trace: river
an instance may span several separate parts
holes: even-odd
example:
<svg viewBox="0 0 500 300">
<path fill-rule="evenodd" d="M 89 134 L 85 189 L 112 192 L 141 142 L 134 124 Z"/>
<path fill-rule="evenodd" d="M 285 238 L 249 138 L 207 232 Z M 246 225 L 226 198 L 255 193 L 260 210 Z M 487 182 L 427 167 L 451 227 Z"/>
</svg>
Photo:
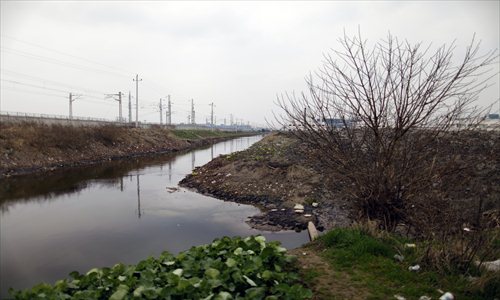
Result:
<svg viewBox="0 0 500 300">
<path fill-rule="evenodd" d="M 219 155 L 244 150 L 263 137 L 253 136 L 240 138 L 218 143 L 203 149 L 151 158 L 141 158 L 105 163 L 96 166 L 60 171 L 49 174 L 28 176 L 0 181 L 0 298 L 6 298 L 9 286 L 18 289 L 27 288 L 41 282 L 53 284 L 57 279 L 66 278 L 71 271 L 85 272 L 94 267 L 111 266 L 119 262 L 132 264 L 151 256 L 157 256 L 164 250 L 175 254 L 196 245 L 204 244 L 223 236 L 244 236 L 262 234 L 269 240 L 278 240 L 287 248 L 294 248 L 308 241 L 307 232 L 284 231 L 280 232 L 265 232 L 252 229 L 244 222 L 248 217 L 259 213 L 258 209 L 252 206 L 223 201 L 178 187 L 178 182 L 196 166 L 203 165 Z"/>
</svg>

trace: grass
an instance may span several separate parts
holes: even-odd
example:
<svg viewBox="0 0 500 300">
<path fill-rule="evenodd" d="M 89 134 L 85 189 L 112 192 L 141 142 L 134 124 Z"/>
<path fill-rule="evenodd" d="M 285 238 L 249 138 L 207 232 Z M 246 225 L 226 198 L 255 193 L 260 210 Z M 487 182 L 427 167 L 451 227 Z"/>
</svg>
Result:
<svg viewBox="0 0 500 300">
<path fill-rule="evenodd" d="M 404 244 L 409 241 L 387 234 L 375 237 L 359 228 L 343 229 L 335 229 L 321 236 L 317 241 L 303 251 L 314 251 L 328 264 L 331 271 L 327 276 L 332 283 L 332 290 L 327 293 L 323 291 L 325 284 L 317 289 L 312 286 L 316 295 L 329 295 L 325 297 L 317 297 L 317 299 L 348 299 L 341 292 L 333 289 L 339 286 L 339 281 L 344 281 L 343 285 L 362 289 L 364 294 L 356 296 L 350 295 L 349 298 L 364 299 L 394 299 L 394 295 L 400 295 L 408 299 L 417 299 L 425 295 L 437 300 L 442 294 L 439 290 L 451 292 L 458 299 L 492 299 L 498 296 L 500 289 L 498 285 L 500 276 L 488 274 L 491 278 L 483 290 L 474 287 L 466 277 L 457 273 L 439 273 L 430 266 L 423 266 L 419 272 L 408 271 L 408 267 L 417 263 L 420 252 L 419 245 L 415 248 L 405 248 Z M 318 278 L 325 275 L 313 268 L 306 267 L 303 271 L 302 278 L 310 285 L 318 282 Z M 395 254 L 402 254 L 405 258 L 402 263 L 394 259 Z"/>
</svg>

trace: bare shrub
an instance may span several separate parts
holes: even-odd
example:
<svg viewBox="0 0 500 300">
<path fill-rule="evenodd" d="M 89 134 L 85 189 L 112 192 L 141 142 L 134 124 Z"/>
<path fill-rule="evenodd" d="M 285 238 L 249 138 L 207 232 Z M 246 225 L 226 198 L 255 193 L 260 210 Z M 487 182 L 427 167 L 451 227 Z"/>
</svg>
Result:
<svg viewBox="0 0 500 300">
<path fill-rule="evenodd" d="M 386 229 L 393 230 L 401 222 L 409 224 L 417 234 L 429 236 L 437 232 L 445 225 L 452 231 L 457 232 L 463 223 L 461 211 L 463 207 L 448 190 L 450 183 L 464 187 L 470 184 L 476 159 L 463 155 L 464 140 L 480 121 L 485 112 L 477 109 L 473 106 L 479 94 L 487 85 L 489 78 L 484 76 L 488 68 L 497 58 L 496 50 L 480 56 L 478 43 L 473 39 L 467 47 L 463 57 L 457 64 L 453 58 L 454 45 L 443 45 L 433 52 L 419 44 L 414 45 L 390 35 L 370 49 L 360 35 L 353 37 L 345 36 L 340 39 L 343 49 L 326 55 L 322 69 L 306 79 L 309 91 L 300 95 L 286 94 L 277 99 L 282 112 L 276 119 L 280 126 L 320 153 L 321 160 L 328 170 L 326 175 L 334 182 L 343 184 L 342 192 L 356 204 L 362 217 L 379 219 Z"/>
</svg>

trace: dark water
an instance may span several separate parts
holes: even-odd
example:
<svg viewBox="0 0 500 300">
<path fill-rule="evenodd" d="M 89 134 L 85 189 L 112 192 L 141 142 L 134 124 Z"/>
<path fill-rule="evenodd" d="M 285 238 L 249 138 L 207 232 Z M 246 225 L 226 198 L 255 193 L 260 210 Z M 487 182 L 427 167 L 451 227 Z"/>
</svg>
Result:
<svg viewBox="0 0 500 300">
<path fill-rule="evenodd" d="M 94 267 L 111 266 L 119 262 L 131 264 L 150 256 L 156 256 L 166 250 L 176 254 L 193 246 L 211 242 L 215 238 L 223 236 L 262 234 L 270 240 L 280 240 L 286 248 L 295 248 L 308 240 L 307 232 L 264 232 L 251 229 L 245 222 L 246 218 L 259 212 L 258 208 L 222 201 L 183 189 L 170 193 L 167 187 L 176 187 L 178 182 L 196 166 L 202 165 L 221 154 L 242 150 L 259 140 L 260 136 L 241 138 L 216 144 L 208 148 L 175 155 L 152 158 L 144 158 L 104 164 L 96 167 L 81 168 L 47 175 L 4 181 L 0 181 L 0 297 L 5 299 L 9 286 L 18 289 L 29 287 L 40 282 L 54 283 L 57 279 L 65 278 L 73 270 L 85 272 Z"/>
</svg>

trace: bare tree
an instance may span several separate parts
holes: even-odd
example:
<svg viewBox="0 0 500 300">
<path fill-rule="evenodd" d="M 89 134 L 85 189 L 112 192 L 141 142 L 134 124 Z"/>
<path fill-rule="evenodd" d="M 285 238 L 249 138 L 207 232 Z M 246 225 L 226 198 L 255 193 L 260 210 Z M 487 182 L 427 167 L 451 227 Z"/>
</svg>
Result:
<svg viewBox="0 0 500 300">
<path fill-rule="evenodd" d="M 307 78 L 308 93 L 283 95 L 277 99 L 283 114 L 276 118 L 281 127 L 289 129 L 291 133 L 317 151 L 328 170 L 327 176 L 334 182 L 342 182 L 346 195 L 358 205 L 363 216 L 382 220 L 387 229 L 393 229 L 399 222 L 416 223 L 423 221 L 421 212 L 432 210 L 446 210 L 449 202 L 439 200 L 451 197 L 440 189 L 444 179 L 460 175 L 456 172 L 464 168 L 464 164 L 457 163 L 461 158 L 460 153 L 447 153 L 450 143 L 447 136 L 475 128 L 484 113 L 473 106 L 480 92 L 486 88 L 489 80 L 487 66 L 492 65 L 498 56 L 495 50 L 479 56 L 479 43 L 473 39 L 466 49 L 463 59 L 456 64 L 453 59 L 454 45 L 444 45 L 431 52 L 431 47 L 423 48 L 421 43 L 411 44 L 390 35 L 370 49 L 360 35 L 352 37 L 345 35 L 340 40 L 343 49 L 324 56 L 324 63 L 320 70 Z"/>
</svg>

